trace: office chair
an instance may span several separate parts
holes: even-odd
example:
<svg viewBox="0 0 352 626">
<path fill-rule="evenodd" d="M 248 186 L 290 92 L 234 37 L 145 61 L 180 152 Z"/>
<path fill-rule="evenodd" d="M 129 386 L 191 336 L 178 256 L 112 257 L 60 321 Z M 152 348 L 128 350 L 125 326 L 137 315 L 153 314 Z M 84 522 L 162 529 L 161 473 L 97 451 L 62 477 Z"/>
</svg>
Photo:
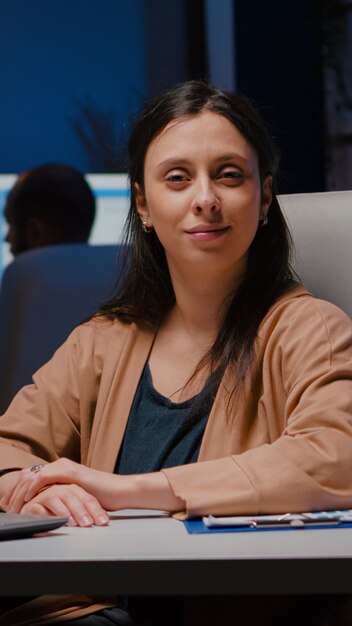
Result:
<svg viewBox="0 0 352 626">
<path fill-rule="evenodd" d="M 54 352 L 65 340 L 74 327 L 94 313 L 100 303 L 107 298 L 118 276 L 119 256 L 119 245 L 90 245 L 82 243 L 58 245 L 35 249 L 19 255 L 4 271 L 0 293 L 0 415 L 4 412 L 15 394 L 22 386 L 31 382 L 33 373 L 41 366 L 50 359 Z"/>
<path fill-rule="evenodd" d="M 316 297 L 333 302 L 352 317 L 352 247 L 351 243 L 352 233 L 352 191 L 336 192 L 310 193 L 283 195 L 278 196 L 279 203 L 288 223 L 293 239 L 295 249 L 293 260 L 293 267 L 298 273 L 307 289 L 313 293 Z"/>
</svg>

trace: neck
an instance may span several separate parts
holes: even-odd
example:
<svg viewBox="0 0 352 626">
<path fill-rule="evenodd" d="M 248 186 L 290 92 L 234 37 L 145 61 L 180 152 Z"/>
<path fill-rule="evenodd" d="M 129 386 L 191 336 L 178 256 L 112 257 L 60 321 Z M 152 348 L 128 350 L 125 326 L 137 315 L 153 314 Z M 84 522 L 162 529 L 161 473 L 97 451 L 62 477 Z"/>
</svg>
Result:
<svg viewBox="0 0 352 626">
<path fill-rule="evenodd" d="M 182 272 L 172 269 L 170 273 L 175 295 L 176 303 L 170 318 L 176 323 L 183 326 L 191 334 L 198 337 L 209 337 L 212 342 L 215 338 L 229 306 L 229 302 L 237 286 L 234 280 L 233 272 L 229 272 L 227 276 L 216 274 L 212 276 L 208 271 L 204 270 L 197 275 L 192 269 L 192 275 L 188 272 Z"/>
</svg>

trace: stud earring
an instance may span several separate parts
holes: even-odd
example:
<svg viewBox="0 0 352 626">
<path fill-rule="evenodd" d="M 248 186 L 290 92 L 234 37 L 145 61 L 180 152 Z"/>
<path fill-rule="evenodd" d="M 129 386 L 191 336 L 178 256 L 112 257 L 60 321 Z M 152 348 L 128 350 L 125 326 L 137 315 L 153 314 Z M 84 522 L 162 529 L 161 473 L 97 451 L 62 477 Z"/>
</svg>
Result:
<svg viewBox="0 0 352 626">
<path fill-rule="evenodd" d="M 142 230 L 147 233 L 150 233 L 153 229 L 152 225 L 151 227 L 149 227 L 147 226 L 148 220 L 149 219 L 146 218 L 142 219 Z"/>
<path fill-rule="evenodd" d="M 267 225 L 268 223 L 268 218 L 266 217 L 261 220 L 260 221 L 260 226 L 263 227 Z"/>
</svg>

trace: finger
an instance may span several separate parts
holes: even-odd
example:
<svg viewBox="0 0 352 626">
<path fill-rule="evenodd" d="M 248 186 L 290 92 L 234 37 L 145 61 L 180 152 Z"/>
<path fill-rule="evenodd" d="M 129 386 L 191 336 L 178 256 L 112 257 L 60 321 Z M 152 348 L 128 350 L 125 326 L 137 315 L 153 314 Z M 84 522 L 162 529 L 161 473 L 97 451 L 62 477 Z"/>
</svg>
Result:
<svg viewBox="0 0 352 626">
<path fill-rule="evenodd" d="M 31 501 L 38 493 L 46 487 L 56 482 L 65 482 L 65 481 L 57 479 L 57 470 L 55 466 L 60 462 L 55 462 L 46 465 L 41 469 L 33 472 L 33 468 L 27 468 L 22 471 L 18 481 L 12 492 L 8 496 L 8 510 L 13 513 L 16 513 L 20 511 L 25 502 Z M 41 474 L 45 469 L 45 476 L 41 476 Z"/>
<path fill-rule="evenodd" d="M 16 484 L 14 485 L 6 491 L 6 493 L 2 496 L 1 501 L 1 506 L 6 510 L 9 505 L 12 495 L 14 492 L 16 485 Z"/>
<path fill-rule="evenodd" d="M 29 501 L 45 487 L 54 484 L 68 484 L 77 483 L 77 475 L 79 472 L 80 465 L 66 458 L 62 458 L 48 464 L 38 471 L 33 473 L 32 476 L 27 479 L 27 490 L 24 496 L 24 501 Z"/>
<path fill-rule="evenodd" d="M 108 516 L 95 497 L 88 493 L 80 487 L 73 485 L 74 489 L 65 491 L 63 498 L 64 503 L 69 509 L 73 518 L 79 526 L 90 526 L 94 524 L 99 525 L 106 525 L 108 522 Z"/>
<path fill-rule="evenodd" d="M 52 514 L 45 506 L 37 502 L 33 501 L 32 502 L 25 504 L 22 508 L 20 512 L 22 514 L 32 515 L 51 516 Z"/>
<path fill-rule="evenodd" d="M 66 506 L 62 499 L 60 492 L 55 487 L 51 489 L 49 488 L 43 491 L 35 498 L 29 502 L 24 504 L 21 510 L 21 513 L 25 511 L 35 511 L 37 507 L 43 507 L 48 515 L 54 515 L 68 518 L 67 526 L 75 526 L 77 525 L 73 517 L 72 517 L 70 509 Z"/>
<path fill-rule="evenodd" d="M 21 479 L 23 475 L 24 470 L 19 470 L 21 471 L 14 473 L 17 474 L 17 480 L 14 480 L 7 488 L 2 498 L 2 503 L 4 507 L 8 507 L 10 501 Z"/>
<path fill-rule="evenodd" d="M 100 504 L 96 497 L 89 493 L 84 489 L 77 485 L 57 485 L 47 487 L 38 494 L 35 499 L 39 498 L 57 515 L 69 515 L 75 523 L 81 526 L 98 525 L 107 525 L 109 522 L 109 517 L 106 511 Z M 60 503 L 65 505 L 66 511 L 58 509 L 59 504 L 56 498 L 59 498 Z"/>
<path fill-rule="evenodd" d="M 53 503 L 52 510 L 49 509 L 45 506 L 39 502 L 34 499 L 30 502 L 25 504 L 22 508 L 20 512 L 22 514 L 41 515 L 45 515 L 50 516 L 54 515 L 68 518 L 67 526 L 76 526 L 75 522 L 70 514 L 69 510 L 59 500 L 55 503 Z"/>
<path fill-rule="evenodd" d="M 19 513 L 25 503 L 25 497 L 28 490 L 28 484 L 32 479 L 30 474 L 24 475 L 21 478 L 13 492 L 9 501 L 7 511 L 13 513 Z"/>
<path fill-rule="evenodd" d="M 17 482 L 14 487 L 10 490 L 6 497 L 7 501 L 6 503 L 8 511 L 12 513 L 18 513 L 22 507 L 24 503 L 24 499 L 28 488 L 28 483 L 31 479 L 30 471 L 27 467 L 27 469 L 21 471 L 19 478 Z"/>
<path fill-rule="evenodd" d="M 87 493 L 84 497 L 84 503 L 85 507 L 92 519 L 94 525 L 100 526 L 109 525 L 109 517 L 105 509 L 101 505 L 95 496 L 91 494 Z"/>
<path fill-rule="evenodd" d="M 54 485 L 42 491 L 34 500 L 44 504 L 49 511 L 56 515 L 61 515 L 63 514 L 70 517 L 69 524 L 72 525 L 78 525 L 84 527 L 93 525 L 93 520 L 85 506 L 82 500 L 82 494 L 78 491 L 76 485 Z"/>
</svg>

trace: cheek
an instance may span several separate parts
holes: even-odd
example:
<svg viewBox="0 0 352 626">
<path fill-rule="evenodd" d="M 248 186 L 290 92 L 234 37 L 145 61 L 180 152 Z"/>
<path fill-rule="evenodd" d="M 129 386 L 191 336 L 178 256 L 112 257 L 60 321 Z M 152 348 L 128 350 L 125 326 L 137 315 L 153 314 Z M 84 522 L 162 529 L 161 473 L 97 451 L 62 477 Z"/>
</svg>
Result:
<svg viewBox="0 0 352 626">
<path fill-rule="evenodd" d="M 255 189 L 250 193 L 240 193 L 234 198 L 233 196 L 227 203 L 227 209 L 232 216 L 232 220 L 242 228 L 247 226 L 250 228 L 257 225 L 260 215 L 261 201 L 259 192 Z"/>
<path fill-rule="evenodd" d="M 160 190 L 156 189 L 150 190 L 146 195 L 146 200 L 149 214 L 154 226 L 156 229 L 158 224 L 167 226 L 168 225 L 175 224 L 187 211 L 187 203 L 182 193 L 171 193 L 167 190 L 160 188 Z"/>
</svg>

